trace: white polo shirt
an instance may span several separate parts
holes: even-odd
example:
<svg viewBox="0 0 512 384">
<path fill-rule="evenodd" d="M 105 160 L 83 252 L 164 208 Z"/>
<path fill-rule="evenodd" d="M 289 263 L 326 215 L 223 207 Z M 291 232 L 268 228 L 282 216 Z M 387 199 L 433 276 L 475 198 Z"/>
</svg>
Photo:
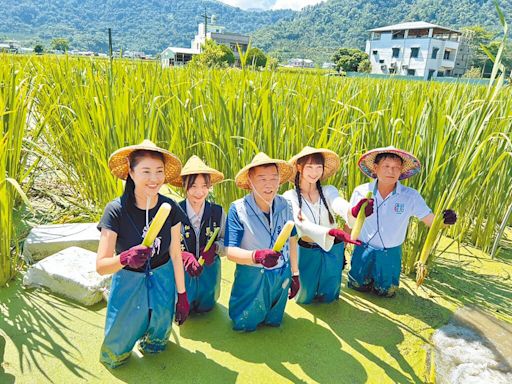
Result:
<svg viewBox="0 0 512 384">
<path fill-rule="evenodd" d="M 374 205 L 374 213 L 366 218 L 359 239 L 373 247 L 380 249 L 396 247 L 402 244 L 406 237 L 409 221 L 412 216 L 422 219 L 431 213 L 431 209 L 427 205 L 422 197 L 417 190 L 405 186 L 398 182 L 393 192 L 383 199 L 376 187 L 376 181 L 361 185 L 355 188 L 350 200 L 351 206 L 355 206 L 361 198 L 365 198 L 369 191 L 373 191 Z M 353 225 L 353 222 L 348 224 Z"/>
</svg>

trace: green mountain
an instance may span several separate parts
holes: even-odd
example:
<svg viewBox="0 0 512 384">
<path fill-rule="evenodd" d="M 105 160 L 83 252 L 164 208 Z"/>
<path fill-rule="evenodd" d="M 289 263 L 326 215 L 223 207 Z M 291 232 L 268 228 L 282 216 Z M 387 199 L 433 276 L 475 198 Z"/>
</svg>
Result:
<svg viewBox="0 0 512 384">
<path fill-rule="evenodd" d="M 170 45 L 188 47 L 196 32 L 198 23 L 203 21 L 201 15 L 207 7 L 207 13 L 216 15 L 218 24 L 223 25 L 230 31 L 251 34 L 255 45 L 279 58 L 301 57 L 313 59 L 318 62 L 329 60 L 335 50 L 342 46 L 363 49 L 368 29 L 401 22 L 422 20 L 456 28 L 471 25 L 482 25 L 498 31 L 499 20 L 492 0 L 331 0 L 308 7 L 299 12 L 287 10 L 273 11 L 245 11 L 214 0 L 54 0 L 2 0 L 0 7 L 0 38 L 17 39 L 23 40 L 32 45 L 38 41 L 49 43 L 52 38 L 61 37 L 69 39 L 72 48 L 107 52 L 107 28 L 113 28 L 114 49 L 134 50 L 156 53 Z M 498 0 L 506 17 L 512 16 L 512 0 Z"/>
<path fill-rule="evenodd" d="M 253 35 L 256 46 L 280 58 L 300 57 L 313 59 L 318 62 L 329 60 L 336 48 L 343 46 L 364 49 L 369 29 L 409 21 L 425 21 L 455 28 L 473 25 L 481 25 L 499 31 L 499 20 L 493 0 L 349 0 L 329 0 L 329 1 L 305 8 L 291 19 L 282 20 L 274 25 L 262 28 Z M 512 14 L 512 0 L 499 0 L 500 6 L 509 21 Z"/>
<path fill-rule="evenodd" d="M 228 31 L 250 34 L 256 30 L 294 16 L 295 12 L 289 10 L 269 11 L 245 11 L 214 0 L 55 0 L 1 0 L 0 5 L 0 39 L 16 39 L 32 45 L 38 41 L 49 43 L 52 38 L 61 37 L 69 39 L 71 48 L 82 49 L 107 52 L 108 46 L 107 28 L 112 28 L 113 34 L 114 49 L 133 50 L 155 53 L 160 52 L 169 45 L 189 47 L 197 29 L 197 24 L 205 20 L 201 16 L 206 8 L 208 14 L 216 16 L 218 24 L 225 26 Z"/>
</svg>

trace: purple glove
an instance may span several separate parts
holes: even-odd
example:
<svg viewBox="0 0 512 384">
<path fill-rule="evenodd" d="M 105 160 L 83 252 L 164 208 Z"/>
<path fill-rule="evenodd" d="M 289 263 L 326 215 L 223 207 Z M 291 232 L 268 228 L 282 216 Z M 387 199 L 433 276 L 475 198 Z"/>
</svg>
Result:
<svg viewBox="0 0 512 384">
<path fill-rule="evenodd" d="M 190 310 L 190 306 L 188 300 L 188 298 L 186 292 L 182 292 L 184 293 L 178 293 L 178 296 L 175 311 L 175 321 L 176 321 L 178 325 L 182 325 L 184 323 L 188 316 Z"/>
<path fill-rule="evenodd" d="M 300 285 L 299 276 L 292 276 L 292 279 L 290 287 L 290 292 L 288 297 L 289 299 L 293 299 L 297 294 L 300 288 Z"/>
<path fill-rule="evenodd" d="M 355 205 L 357 206 L 352 207 L 351 212 L 353 217 L 357 217 L 358 214 L 363 204 L 368 201 L 368 203 L 365 208 L 365 214 L 367 218 L 369 216 L 373 213 L 374 199 L 371 199 L 363 198 Z"/>
<path fill-rule="evenodd" d="M 128 265 L 131 268 L 137 269 L 143 266 L 147 260 L 151 257 L 152 249 L 148 247 L 142 245 L 138 245 L 124 251 L 119 254 L 120 259 L 120 263 L 124 266 Z"/>
<path fill-rule="evenodd" d="M 334 237 L 337 239 L 346 243 L 349 243 L 357 245 L 362 245 L 361 241 L 357 240 L 352 240 L 349 234 L 339 229 L 330 229 L 328 233 L 329 235 Z"/>
<path fill-rule="evenodd" d="M 276 266 L 278 262 L 278 260 L 281 255 L 281 253 L 273 251 L 272 249 L 260 249 L 262 250 L 258 250 L 254 251 L 253 256 L 253 261 L 254 263 L 263 265 L 265 267 L 270 268 Z"/>
<path fill-rule="evenodd" d="M 200 256 L 203 258 L 206 265 L 212 265 L 215 259 L 217 248 L 217 244 L 214 243 L 212 246 L 208 251 L 204 252 L 204 248 L 203 247 L 200 251 Z"/>
<path fill-rule="evenodd" d="M 186 271 L 190 276 L 195 277 L 199 276 L 202 272 L 203 268 L 196 259 L 194 255 L 191 253 L 185 251 L 181 253 L 184 266 L 184 267 Z"/>
<path fill-rule="evenodd" d="M 443 211 L 443 219 L 444 224 L 451 225 L 455 224 L 457 220 L 457 216 L 455 212 L 453 210 L 449 209 Z"/>
</svg>

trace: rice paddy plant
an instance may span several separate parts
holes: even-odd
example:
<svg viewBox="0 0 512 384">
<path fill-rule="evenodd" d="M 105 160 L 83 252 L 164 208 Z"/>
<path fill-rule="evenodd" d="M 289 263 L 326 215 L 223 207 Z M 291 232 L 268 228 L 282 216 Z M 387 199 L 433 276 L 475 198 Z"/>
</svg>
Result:
<svg viewBox="0 0 512 384">
<path fill-rule="evenodd" d="M 261 72 L 244 69 L 211 70 L 192 68 L 163 69 L 156 63 L 113 61 L 70 58 L 38 57 L 31 59 L 32 82 L 38 91 L 33 99 L 37 109 L 38 123 L 44 130 L 44 139 L 48 146 L 48 156 L 62 175 L 62 182 L 71 186 L 76 194 L 76 201 L 92 219 L 98 219 L 106 202 L 121 193 L 122 184 L 111 175 L 107 167 L 108 155 L 119 147 L 137 143 L 147 138 L 176 153 L 184 162 L 194 153 L 225 173 L 227 180 L 214 189 L 214 199 L 225 207 L 245 193 L 236 188 L 233 181 L 235 174 L 260 150 L 279 158 L 288 159 L 307 145 L 331 148 L 342 157 L 342 170 L 328 182 L 339 187 L 348 199 L 355 186 L 367 181 L 357 167 L 357 159 L 369 148 L 391 145 L 413 152 L 422 161 L 423 171 L 405 184 L 417 188 L 436 213 L 449 206 L 458 212 L 460 221 L 448 234 L 460 241 L 469 241 L 488 251 L 511 204 L 512 166 L 509 154 L 512 107 L 510 87 L 501 87 L 490 92 L 484 87 L 461 83 L 409 82 L 401 80 L 359 79 L 324 77 L 319 74 Z M 412 222 L 405 247 L 404 270 L 410 274 L 419 258 L 429 232 L 421 223 Z M 17 59 L 20 67 L 24 65 L 22 59 Z"/>
<path fill-rule="evenodd" d="M 0 58 L 3 63 L 0 67 L 0 225 L 2 232 L 0 239 L 0 287 L 5 285 L 16 273 L 19 263 L 19 240 L 15 229 L 16 225 L 12 213 L 23 204 L 28 204 L 28 200 L 24 191 L 32 184 L 32 170 L 38 165 L 38 158 L 32 151 L 34 140 L 37 140 L 38 132 L 36 127 L 30 127 L 32 121 L 31 104 L 34 88 L 24 66 L 17 66 L 8 56 L 4 55 Z"/>
</svg>

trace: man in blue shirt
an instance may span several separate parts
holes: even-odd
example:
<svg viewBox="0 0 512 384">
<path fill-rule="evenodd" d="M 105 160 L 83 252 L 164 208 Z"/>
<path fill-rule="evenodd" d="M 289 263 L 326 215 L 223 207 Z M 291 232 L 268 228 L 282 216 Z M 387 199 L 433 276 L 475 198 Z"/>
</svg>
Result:
<svg viewBox="0 0 512 384">
<path fill-rule="evenodd" d="M 349 287 L 361 291 L 367 291 L 372 290 L 380 296 L 390 297 L 394 296 L 398 287 L 401 269 L 401 246 L 405 239 L 410 218 L 414 216 L 430 227 L 434 220 L 434 215 L 417 190 L 404 186 L 399 181 L 410 177 L 419 172 L 421 168 L 420 162 L 411 154 L 393 147 L 386 147 L 369 151 L 360 158 L 358 165 L 364 174 L 377 180 L 356 187 L 351 197 L 352 215 L 356 218 L 368 192 L 373 192 L 373 208 L 374 214 L 366 218 L 359 237 L 363 244 L 355 247 L 351 261 L 351 269 L 349 273 Z M 457 217 L 454 211 L 446 209 L 443 213 L 444 224 L 451 225 L 456 222 Z M 353 226 L 353 220 L 348 225 Z"/>
<path fill-rule="evenodd" d="M 249 165 L 240 170 L 235 179 L 236 184 L 239 188 L 250 190 L 251 193 L 231 204 L 227 219 L 225 234 L 226 256 L 237 264 L 229 305 L 229 315 L 233 322 L 233 329 L 243 331 L 253 331 L 261 324 L 279 326 L 282 320 L 287 300 L 292 298 L 297 294 L 299 287 L 296 231 L 292 231 L 292 236 L 286 243 L 281 253 L 271 250 L 278 236 L 287 221 L 293 221 L 292 207 L 288 201 L 277 193 L 279 186 L 288 180 L 292 172 L 292 167 L 283 160 L 272 159 L 263 153 L 258 153 Z"/>
</svg>

